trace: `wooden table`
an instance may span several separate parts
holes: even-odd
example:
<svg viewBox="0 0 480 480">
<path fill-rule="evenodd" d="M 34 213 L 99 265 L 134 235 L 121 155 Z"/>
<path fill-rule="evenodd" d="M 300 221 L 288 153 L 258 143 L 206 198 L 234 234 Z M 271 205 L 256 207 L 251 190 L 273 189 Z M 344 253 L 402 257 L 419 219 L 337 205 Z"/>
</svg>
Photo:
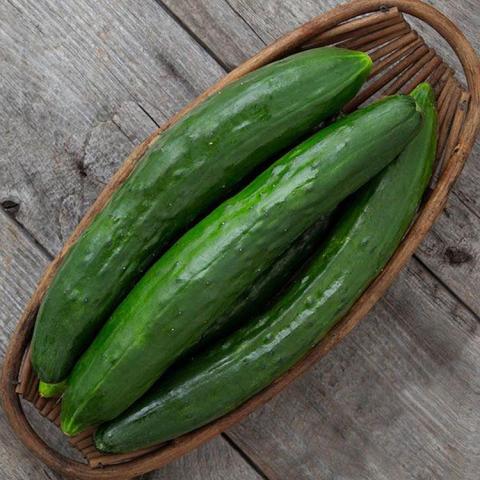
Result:
<svg viewBox="0 0 480 480">
<path fill-rule="evenodd" d="M 228 71 L 278 36 L 338 3 L 332 0 L 5 0 L 0 3 L 0 236 L 0 354 L 4 353 L 8 338 L 41 273 L 116 168 L 134 146 L 181 107 Z M 177 480 L 338 479 L 398 480 L 409 479 L 478 480 L 480 467 L 480 146 L 478 142 L 439 222 L 391 289 L 365 321 L 338 348 L 280 396 L 238 426 L 183 459 L 143 478 Z M 11 433 L 0 410 L 0 479 L 54 480 L 61 477 L 36 461 Z M 480 48 L 480 11 L 478 0 L 430 0 L 459 24 L 476 48 Z M 443 45 L 435 45 L 445 57 L 452 56 Z"/>
</svg>

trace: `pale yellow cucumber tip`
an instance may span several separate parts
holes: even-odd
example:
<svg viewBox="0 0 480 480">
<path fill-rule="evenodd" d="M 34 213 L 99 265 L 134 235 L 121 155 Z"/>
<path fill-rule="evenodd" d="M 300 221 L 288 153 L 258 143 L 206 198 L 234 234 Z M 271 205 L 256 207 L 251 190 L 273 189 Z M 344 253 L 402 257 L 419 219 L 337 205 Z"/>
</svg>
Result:
<svg viewBox="0 0 480 480">
<path fill-rule="evenodd" d="M 364 67 L 364 70 L 369 73 L 370 73 L 373 66 L 373 61 L 367 52 L 355 51 L 356 54 L 358 54 L 359 59 L 361 63 Z"/>
<path fill-rule="evenodd" d="M 365 52 L 359 52 L 360 56 L 364 59 L 365 63 L 370 67 L 373 65 L 373 61 L 369 54 Z"/>
<path fill-rule="evenodd" d="M 66 380 L 58 383 L 48 383 L 40 381 L 38 389 L 40 396 L 44 398 L 49 398 L 58 397 L 62 395 L 65 390 L 66 386 Z"/>
<path fill-rule="evenodd" d="M 428 100 L 432 102 L 432 103 L 435 102 L 435 93 L 431 85 L 427 82 L 422 82 L 415 87 L 410 94 L 411 95 L 415 97 L 420 96 L 425 96 Z"/>
<path fill-rule="evenodd" d="M 80 428 L 71 421 L 62 418 L 60 427 L 63 433 L 70 437 L 74 436 L 80 433 L 81 433 L 82 429 Z"/>
</svg>

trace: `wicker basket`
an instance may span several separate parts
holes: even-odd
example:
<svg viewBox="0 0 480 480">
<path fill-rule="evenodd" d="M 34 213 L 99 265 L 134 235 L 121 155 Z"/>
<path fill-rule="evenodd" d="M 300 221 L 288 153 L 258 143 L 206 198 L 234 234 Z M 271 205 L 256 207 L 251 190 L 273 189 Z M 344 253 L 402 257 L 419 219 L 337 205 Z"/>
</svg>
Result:
<svg viewBox="0 0 480 480">
<path fill-rule="evenodd" d="M 480 64 L 475 52 L 455 25 L 432 7 L 417 0 L 355 0 L 314 19 L 275 42 L 226 76 L 171 119 L 134 151 L 104 190 L 78 226 L 59 255 L 46 271 L 24 313 L 13 337 L 5 360 L 2 384 L 4 409 L 14 430 L 29 449 L 49 466 L 67 476 L 76 479 L 127 479 L 161 467 L 195 448 L 236 423 L 270 399 L 322 357 L 347 335 L 383 294 L 413 253 L 443 209 L 450 189 L 458 176 L 472 147 L 480 120 Z M 84 463 L 73 460 L 50 448 L 34 430 L 24 413 L 20 399 L 31 402 L 42 415 L 58 426 L 61 403 L 57 400 L 40 398 L 37 391 L 38 380 L 33 373 L 30 361 L 29 346 L 37 310 L 44 294 L 67 251 L 130 173 L 148 146 L 158 135 L 204 99 L 239 77 L 261 66 L 299 50 L 332 44 L 369 52 L 374 62 L 371 78 L 358 95 L 344 110 L 353 110 L 377 94 L 408 93 L 421 81 L 427 80 L 434 86 L 439 114 L 439 138 L 436 173 L 414 224 L 386 267 L 356 303 L 348 314 L 311 353 L 274 383 L 233 412 L 192 433 L 162 445 L 129 454 L 106 455 L 94 449 L 91 430 L 68 440 L 84 456 Z M 457 81 L 454 72 L 404 19 L 403 13 L 414 16 L 434 28 L 452 47 L 461 63 L 467 83 L 467 89 Z"/>
</svg>

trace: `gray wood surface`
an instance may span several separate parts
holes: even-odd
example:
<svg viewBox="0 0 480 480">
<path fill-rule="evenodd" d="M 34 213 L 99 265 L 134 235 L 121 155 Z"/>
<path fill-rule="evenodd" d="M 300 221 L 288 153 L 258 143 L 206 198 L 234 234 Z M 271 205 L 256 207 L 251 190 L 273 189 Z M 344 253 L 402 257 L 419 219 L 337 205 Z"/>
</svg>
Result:
<svg viewBox="0 0 480 480">
<path fill-rule="evenodd" d="M 238 443 L 262 468 L 264 464 L 273 471 L 272 478 L 333 479 L 477 479 L 480 463 L 480 380 L 478 374 L 480 358 L 480 330 L 477 318 L 457 301 L 416 261 L 412 261 L 385 297 L 349 338 L 305 376 L 263 409 L 229 432 Z"/>
<path fill-rule="evenodd" d="M 61 246 L 79 219 L 129 151 L 159 124 L 222 75 L 274 39 L 308 19 L 339 3 L 335 0 L 200 0 L 116 0 L 9 0 L 0 3 L 0 201 L 4 211 L 0 211 L 0 356 L 4 351 L 8 338 L 45 265 Z M 310 372 L 264 408 L 216 440 L 161 471 L 144 477 L 158 479 L 337 479 L 477 479 L 480 468 L 480 362 L 479 303 L 480 221 L 480 147 L 479 142 L 451 196 L 446 210 L 421 248 L 386 296 L 349 338 Z M 4 479 L 60 479 L 34 459 L 11 434 L 0 411 L 0 474 Z M 478 0 L 430 1 L 460 25 L 475 47 L 480 49 Z M 54 433 L 40 422 L 39 426 L 51 442 L 57 442 Z M 434 43 L 445 58 L 453 58 L 445 45 Z M 433 41 L 431 31 L 423 35 Z"/>
<path fill-rule="evenodd" d="M 138 143 L 159 124 L 200 93 L 225 72 L 154 0 L 135 2 L 131 0 L 103 1 L 12 0 L 0 3 L 2 67 L 0 82 L 2 112 L 0 156 L 3 160 L 0 188 L 0 200 L 10 199 L 21 205 L 16 217 L 50 253 L 56 253 L 107 180 L 132 149 L 132 144 Z"/>
</svg>

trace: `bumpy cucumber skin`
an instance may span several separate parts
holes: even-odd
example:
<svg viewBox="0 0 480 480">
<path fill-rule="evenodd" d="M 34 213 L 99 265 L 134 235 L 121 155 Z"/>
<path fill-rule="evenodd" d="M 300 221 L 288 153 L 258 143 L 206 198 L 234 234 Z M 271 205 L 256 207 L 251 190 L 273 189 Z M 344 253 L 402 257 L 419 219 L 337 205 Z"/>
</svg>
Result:
<svg viewBox="0 0 480 480">
<path fill-rule="evenodd" d="M 276 260 L 272 267 L 256 280 L 244 296 L 238 299 L 236 303 L 227 314 L 214 320 L 198 344 L 194 345 L 192 351 L 200 351 L 208 344 L 227 334 L 253 317 L 258 315 L 269 307 L 280 293 L 288 284 L 296 273 L 319 246 L 329 222 L 329 217 L 325 216 L 311 227 L 282 254 L 280 258 Z"/>
<path fill-rule="evenodd" d="M 428 85 L 422 84 L 412 93 L 424 113 L 424 122 L 419 134 L 407 147 L 403 154 L 360 191 L 351 202 L 326 241 L 322 252 L 272 309 L 178 370 L 171 370 L 167 378 L 161 379 L 152 390 L 117 419 L 99 428 L 95 436 L 95 443 L 98 449 L 108 452 L 126 452 L 163 442 L 195 429 L 229 412 L 269 384 L 292 366 L 310 350 L 347 311 L 392 255 L 412 220 L 431 175 L 436 143 L 436 116 L 433 92 Z"/>
<path fill-rule="evenodd" d="M 62 405 L 62 430 L 72 435 L 91 425 L 116 417 L 145 392 L 176 359 L 195 344 L 216 318 L 226 313 L 261 274 L 266 271 L 286 248 L 319 218 L 332 211 L 338 203 L 369 180 L 398 155 L 416 131 L 422 120 L 412 98 L 403 96 L 390 98 L 352 114 L 322 130 L 279 159 L 239 193 L 226 201 L 190 230 L 155 263 L 116 310 L 72 371 Z"/>
<path fill-rule="evenodd" d="M 294 55 L 253 72 L 211 97 L 163 134 L 148 151 L 136 169 L 70 251 L 53 281 L 43 301 L 35 324 L 32 359 L 33 366 L 41 381 L 52 383 L 63 381 L 104 322 L 141 275 L 154 261 L 156 257 L 194 221 L 227 196 L 228 191 L 269 158 L 309 132 L 324 119 L 335 113 L 356 94 L 370 72 L 372 62 L 366 54 L 333 48 L 324 48 Z"/>
</svg>

